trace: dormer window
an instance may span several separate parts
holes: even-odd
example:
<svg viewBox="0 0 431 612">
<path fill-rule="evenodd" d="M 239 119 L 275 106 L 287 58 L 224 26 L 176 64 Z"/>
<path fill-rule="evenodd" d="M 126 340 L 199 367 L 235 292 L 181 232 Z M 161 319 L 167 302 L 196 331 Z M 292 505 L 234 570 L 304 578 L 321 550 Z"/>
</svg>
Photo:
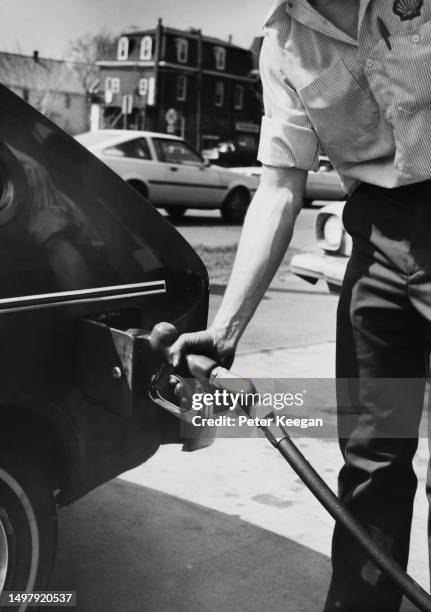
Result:
<svg viewBox="0 0 431 612">
<path fill-rule="evenodd" d="M 176 45 L 177 59 L 178 63 L 187 63 L 188 59 L 188 40 L 181 38 L 177 38 L 176 41 Z"/>
<path fill-rule="evenodd" d="M 146 36 L 141 39 L 140 53 L 140 59 L 144 61 L 148 61 L 152 59 L 152 54 L 153 40 L 151 36 Z"/>
<path fill-rule="evenodd" d="M 226 49 L 223 47 L 214 47 L 214 52 L 216 69 L 219 70 L 225 70 L 226 64 Z"/>
<path fill-rule="evenodd" d="M 129 39 L 124 36 L 119 39 L 118 45 L 117 56 L 118 61 L 119 60 L 126 60 L 128 59 L 129 51 Z"/>
</svg>

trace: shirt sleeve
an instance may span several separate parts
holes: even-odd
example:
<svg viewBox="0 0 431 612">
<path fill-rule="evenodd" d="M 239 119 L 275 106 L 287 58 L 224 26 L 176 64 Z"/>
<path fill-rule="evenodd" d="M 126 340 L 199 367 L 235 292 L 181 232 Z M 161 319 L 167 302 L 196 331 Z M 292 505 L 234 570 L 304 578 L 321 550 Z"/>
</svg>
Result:
<svg viewBox="0 0 431 612">
<path fill-rule="evenodd" d="M 265 165 L 279 167 L 291 167 L 306 170 L 316 169 L 318 160 L 319 141 L 303 105 L 296 91 L 292 88 L 283 72 L 283 50 L 273 38 L 271 31 L 266 30 L 260 57 L 260 71 L 263 88 L 264 107 L 265 111 L 262 122 L 258 156 L 259 161 Z"/>
</svg>

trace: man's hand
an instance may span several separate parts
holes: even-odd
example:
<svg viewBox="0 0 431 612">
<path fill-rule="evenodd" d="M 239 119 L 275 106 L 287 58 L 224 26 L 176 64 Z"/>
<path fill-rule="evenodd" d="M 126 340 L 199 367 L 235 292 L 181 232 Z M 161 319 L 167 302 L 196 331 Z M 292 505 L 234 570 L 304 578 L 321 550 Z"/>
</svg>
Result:
<svg viewBox="0 0 431 612">
<path fill-rule="evenodd" d="M 191 354 L 204 355 L 212 358 L 225 368 L 229 369 L 233 362 L 236 348 L 234 344 L 225 339 L 221 333 L 211 327 L 206 330 L 193 333 L 188 333 L 182 334 L 170 348 L 168 354 L 168 361 L 176 369 L 182 366 L 185 354 Z"/>
</svg>

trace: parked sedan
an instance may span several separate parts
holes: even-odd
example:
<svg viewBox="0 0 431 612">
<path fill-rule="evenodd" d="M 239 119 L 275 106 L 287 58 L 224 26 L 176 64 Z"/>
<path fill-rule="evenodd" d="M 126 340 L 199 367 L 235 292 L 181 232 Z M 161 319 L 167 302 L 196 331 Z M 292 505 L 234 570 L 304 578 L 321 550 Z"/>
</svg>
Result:
<svg viewBox="0 0 431 612">
<path fill-rule="evenodd" d="M 174 218 L 180 218 L 188 208 L 203 209 L 220 209 L 224 219 L 231 222 L 242 222 L 251 198 L 257 188 L 259 180 L 255 177 L 241 176 L 219 166 L 213 166 L 202 158 L 190 145 L 180 138 L 160 133 L 120 130 L 100 130 L 79 135 L 75 138 L 118 174 L 139 192 L 146 197 L 157 207 L 162 207 Z"/>
<path fill-rule="evenodd" d="M 312 249 L 308 252 L 298 254 L 293 257 L 291 263 L 291 271 L 298 276 L 314 284 L 319 280 L 325 281 L 331 292 L 339 293 L 343 280 L 346 268 L 352 249 L 352 241 L 350 236 L 343 227 L 342 215 L 345 202 L 335 202 L 322 208 L 317 216 L 315 228 L 317 245 L 318 249 Z"/>
<path fill-rule="evenodd" d="M 314 200 L 325 200 L 329 201 L 344 200 L 346 197 L 346 192 L 341 183 L 339 176 L 332 166 L 329 160 L 326 156 L 321 156 L 319 160 L 319 168 L 317 172 L 309 171 L 304 199 L 304 205 L 309 206 Z M 260 179 L 262 171 L 262 167 L 256 166 L 250 167 L 241 167 L 231 168 L 231 171 L 249 176 L 253 176 Z"/>
</svg>

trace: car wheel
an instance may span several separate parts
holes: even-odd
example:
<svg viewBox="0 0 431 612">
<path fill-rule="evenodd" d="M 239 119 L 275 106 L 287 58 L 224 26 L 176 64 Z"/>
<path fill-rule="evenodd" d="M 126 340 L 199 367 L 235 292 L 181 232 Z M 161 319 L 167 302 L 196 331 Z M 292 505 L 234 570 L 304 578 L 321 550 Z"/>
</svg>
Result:
<svg viewBox="0 0 431 612">
<path fill-rule="evenodd" d="M 48 585 L 54 562 L 57 543 L 57 511 L 53 493 L 53 482 L 49 475 L 49 470 L 31 456 L 15 451 L 11 453 L 4 452 L 0 456 L 0 591 L 27 591 L 44 590 Z"/>
<path fill-rule="evenodd" d="M 181 219 L 184 215 L 187 210 L 188 209 L 184 206 L 174 206 L 170 207 L 165 207 L 165 210 L 169 216 L 173 221 L 177 221 Z"/>
<path fill-rule="evenodd" d="M 226 221 L 234 223 L 241 223 L 244 219 L 250 201 L 250 197 L 247 191 L 238 189 L 229 194 L 221 209 L 222 218 Z"/>
<path fill-rule="evenodd" d="M 328 288 L 330 292 L 331 293 L 336 294 L 340 294 L 341 292 L 341 286 L 338 285 L 334 283 L 328 282 L 327 283 Z"/>
</svg>

